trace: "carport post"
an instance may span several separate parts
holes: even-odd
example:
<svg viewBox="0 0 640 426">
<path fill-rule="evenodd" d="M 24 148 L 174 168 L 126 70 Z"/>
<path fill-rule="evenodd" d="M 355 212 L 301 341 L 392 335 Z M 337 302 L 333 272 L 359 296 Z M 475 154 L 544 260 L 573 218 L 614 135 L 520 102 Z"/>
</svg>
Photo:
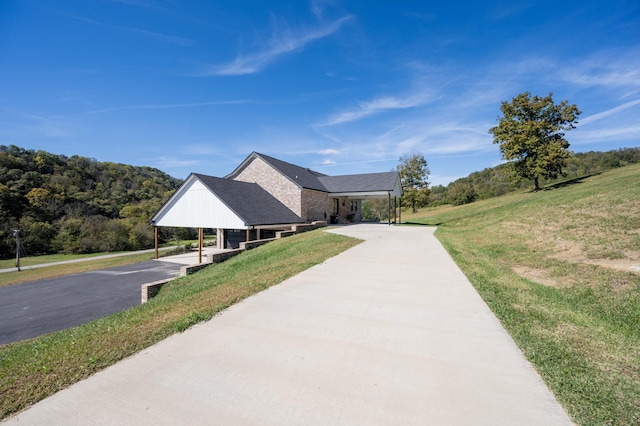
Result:
<svg viewBox="0 0 640 426">
<path fill-rule="evenodd" d="M 397 223 L 397 198 L 398 197 L 394 196 L 394 223 Z"/>
<path fill-rule="evenodd" d="M 156 260 L 159 259 L 159 247 L 158 249 L 159 243 L 159 230 L 157 226 L 154 226 L 154 240 L 155 250 L 154 255 Z"/>
<path fill-rule="evenodd" d="M 198 263 L 201 264 L 202 262 L 202 258 L 203 238 L 203 228 L 199 228 L 198 231 Z"/>
</svg>

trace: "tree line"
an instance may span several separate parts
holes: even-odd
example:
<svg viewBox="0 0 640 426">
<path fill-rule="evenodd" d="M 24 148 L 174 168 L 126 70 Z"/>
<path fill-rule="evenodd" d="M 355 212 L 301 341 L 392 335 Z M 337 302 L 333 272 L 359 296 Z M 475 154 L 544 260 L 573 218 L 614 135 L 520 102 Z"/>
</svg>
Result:
<svg viewBox="0 0 640 426">
<path fill-rule="evenodd" d="M 473 173 L 467 177 L 459 179 L 446 186 L 438 185 L 430 188 L 427 179 L 429 172 L 427 162 L 422 154 L 418 153 L 404 155 L 396 169 L 399 173 L 404 193 L 401 204 L 415 213 L 418 207 L 433 206 L 448 204 L 459 205 L 501 195 L 531 185 L 538 191 L 551 183 L 579 178 L 640 161 L 640 148 L 624 148 L 616 151 L 573 154 L 569 149 L 570 144 L 565 138 L 565 132 L 575 129 L 581 112 L 577 106 L 565 100 L 555 104 L 552 92 L 543 97 L 524 92 L 511 100 L 502 102 L 500 108 L 502 116 L 498 118 L 498 124 L 487 131 L 493 135 L 493 143 L 498 145 L 505 164 Z M 384 220 L 388 218 L 381 201 L 368 201 L 363 206 L 363 219 L 368 220 Z"/>
<path fill-rule="evenodd" d="M 20 230 L 21 242 L 26 255 L 57 253 L 83 253 L 120 251 L 150 248 L 154 245 L 153 227 L 148 223 L 152 216 L 178 187 L 182 182 L 157 169 L 106 162 L 74 155 L 70 157 L 11 146 L 0 145 L 0 259 L 15 256 L 14 230 Z M 172 238 L 171 232 L 186 232 L 163 228 L 163 238 Z"/>
<path fill-rule="evenodd" d="M 459 205 L 503 195 L 518 190 L 525 190 L 535 184 L 529 179 L 514 179 L 512 171 L 509 164 L 503 164 L 495 167 L 472 173 L 466 177 L 458 179 L 446 186 L 439 185 L 431 187 L 427 205 L 434 206 L 448 204 Z M 541 178 L 539 183 L 542 187 L 556 183 L 589 176 L 619 167 L 631 164 L 640 163 L 640 148 L 621 148 L 621 149 L 604 152 L 592 151 L 581 153 L 575 153 L 567 159 L 567 163 L 563 170 L 564 176 L 559 176 L 554 179 L 550 178 Z"/>
<path fill-rule="evenodd" d="M 421 181 L 419 195 L 408 199 L 402 198 L 402 207 L 409 211 L 415 206 L 419 207 L 448 205 L 460 205 L 503 195 L 516 191 L 530 188 L 535 185 L 531 179 L 514 178 L 510 163 L 505 163 L 497 166 L 472 173 L 466 177 L 458 179 L 445 186 L 441 185 L 435 185 L 425 189 L 427 172 L 423 175 L 425 180 Z M 559 176 L 554 179 L 550 178 L 540 178 L 539 185 L 544 186 L 589 176 L 627 165 L 640 163 L 640 148 L 634 147 L 603 152 L 599 151 L 593 151 L 572 154 L 567 160 L 566 165 L 563 169 L 564 176 Z M 384 221 L 388 219 L 388 208 L 386 200 L 368 200 L 362 205 L 363 220 L 378 221 Z M 424 158 L 420 154 L 401 157 L 398 169 L 401 173 L 406 170 L 416 170 L 410 165 L 421 164 L 428 171 Z M 416 190 L 414 187 L 410 193 L 415 194 Z"/>
</svg>

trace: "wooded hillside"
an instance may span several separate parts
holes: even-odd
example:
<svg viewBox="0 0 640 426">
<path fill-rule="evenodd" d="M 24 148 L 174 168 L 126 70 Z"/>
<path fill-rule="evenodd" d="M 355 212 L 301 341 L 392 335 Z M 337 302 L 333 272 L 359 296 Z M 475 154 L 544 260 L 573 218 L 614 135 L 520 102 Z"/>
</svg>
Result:
<svg viewBox="0 0 640 426">
<path fill-rule="evenodd" d="M 429 206 L 435 206 L 445 204 L 459 205 L 506 194 L 513 191 L 532 187 L 532 182 L 525 180 L 515 181 L 509 164 L 503 164 L 495 167 L 472 173 L 467 177 L 458 179 L 447 186 L 438 185 L 431 188 L 429 199 Z M 640 162 L 640 148 L 624 148 L 617 150 L 602 152 L 592 151 L 584 153 L 575 153 L 568 159 L 567 166 L 563 169 L 566 175 L 554 180 L 540 180 L 541 185 L 546 185 L 600 173 L 610 169 Z"/>
<path fill-rule="evenodd" d="M 105 162 L 78 156 L 67 157 L 42 151 L 27 150 L 16 146 L 0 146 L 0 258 L 15 256 L 15 239 L 12 232 L 19 228 L 25 254 L 32 255 L 60 252 L 69 253 L 83 253 L 142 249 L 153 247 L 153 230 L 148 220 L 182 182 L 157 169 Z"/>
<path fill-rule="evenodd" d="M 433 207 L 447 204 L 460 205 L 503 195 L 518 190 L 525 190 L 533 187 L 532 182 L 525 180 L 515 181 L 509 164 L 502 164 L 497 166 L 472 173 L 466 177 L 458 179 L 446 186 L 438 185 L 430 187 L 426 205 Z M 558 184 L 575 179 L 589 176 L 619 167 L 631 164 L 640 163 L 640 148 L 624 148 L 606 152 L 593 151 L 573 154 L 568 160 L 564 171 L 566 175 L 554 180 L 540 180 L 541 185 Z M 362 208 L 363 219 L 370 221 L 388 220 L 388 208 L 387 201 L 373 199 L 364 201 Z"/>
</svg>

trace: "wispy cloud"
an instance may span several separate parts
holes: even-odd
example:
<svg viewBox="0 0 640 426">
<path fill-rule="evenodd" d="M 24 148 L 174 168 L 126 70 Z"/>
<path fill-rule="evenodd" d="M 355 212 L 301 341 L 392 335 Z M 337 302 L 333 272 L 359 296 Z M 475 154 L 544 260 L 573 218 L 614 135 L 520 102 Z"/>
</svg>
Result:
<svg viewBox="0 0 640 426">
<path fill-rule="evenodd" d="M 0 134 L 12 136 L 23 136 L 51 138 L 65 138 L 73 136 L 77 134 L 79 130 L 78 124 L 73 118 L 57 115 L 47 115 L 28 113 L 3 109 L 1 112 L 9 114 L 13 117 L 6 122 L 0 123 Z"/>
<path fill-rule="evenodd" d="M 103 23 L 92 19 L 66 13 L 61 13 L 63 16 L 80 21 L 104 28 L 119 31 L 137 34 L 165 42 L 181 45 L 189 46 L 194 44 L 192 40 L 187 38 L 163 34 L 143 29 L 127 27 Z"/>
<path fill-rule="evenodd" d="M 250 100 L 232 100 L 228 101 L 218 101 L 198 102 L 186 103 L 164 104 L 146 104 L 122 106 L 105 108 L 87 111 L 84 113 L 91 114 L 105 113 L 126 110 L 138 110 L 161 109 L 189 108 L 224 105 L 236 105 L 252 103 Z"/>
<path fill-rule="evenodd" d="M 156 165 L 156 167 L 163 169 L 173 169 L 192 166 L 196 165 L 200 163 L 198 160 L 182 160 L 174 158 L 164 157 L 160 157 L 153 159 L 149 159 L 150 162 Z"/>
<path fill-rule="evenodd" d="M 242 75 L 258 73 L 259 72 L 285 54 L 301 50 L 314 41 L 324 38 L 336 32 L 344 25 L 353 18 L 350 16 L 345 16 L 337 20 L 312 28 L 305 28 L 298 30 L 293 30 L 289 28 L 279 29 L 275 30 L 273 35 L 266 45 L 266 47 L 259 51 L 248 55 L 239 55 L 230 63 L 216 66 L 212 66 L 199 74 L 202 76 L 225 75 Z"/>
<path fill-rule="evenodd" d="M 418 93 L 403 98 L 399 97 L 382 97 L 374 99 L 370 101 L 359 103 L 356 108 L 338 113 L 331 116 L 324 122 L 318 126 L 330 126 L 359 120 L 366 117 L 386 111 L 391 110 L 405 109 L 419 106 L 429 102 L 433 99 L 428 92 Z"/>
<path fill-rule="evenodd" d="M 578 145 L 598 143 L 605 143 L 614 142 L 623 143 L 627 142 L 631 146 L 637 145 L 640 132 L 640 125 L 634 124 L 630 125 L 610 126 L 605 128 L 597 129 L 591 129 L 587 131 L 580 131 L 583 129 L 577 128 L 571 135 L 571 140 L 572 145 Z"/>
<path fill-rule="evenodd" d="M 637 49 L 630 49 L 630 53 L 599 53 L 592 56 L 579 63 L 575 66 L 566 68 L 561 70 L 559 77 L 574 84 L 582 86 L 600 86 L 622 88 L 640 87 L 640 61 L 637 56 Z"/>
<path fill-rule="evenodd" d="M 640 99 L 636 99 L 638 100 L 631 101 L 610 109 L 587 117 L 581 120 L 579 125 L 583 126 L 589 123 L 600 120 L 632 107 L 636 105 L 640 104 Z"/>
<path fill-rule="evenodd" d="M 335 149 L 326 149 L 319 151 L 318 154 L 323 155 L 335 155 L 339 154 L 339 151 Z"/>
</svg>

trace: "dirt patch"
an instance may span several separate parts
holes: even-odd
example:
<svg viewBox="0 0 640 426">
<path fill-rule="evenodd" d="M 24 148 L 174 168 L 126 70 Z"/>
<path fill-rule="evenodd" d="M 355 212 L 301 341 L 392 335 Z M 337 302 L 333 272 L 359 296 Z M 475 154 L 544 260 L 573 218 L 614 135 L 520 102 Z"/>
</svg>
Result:
<svg viewBox="0 0 640 426">
<path fill-rule="evenodd" d="M 546 286 L 561 287 L 561 285 L 558 281 L 554 280 L 546 270 L 542 269 L 531 268 L 523 266 L 517 266 L 512 269 L 515 273 L 524 278 Z"/>
<path fill-rule="evenodd" d="M 594 258 L 592 253 L 587 252 L 583 243 L 569 239 L 563 237 L 560 232 L 547 229 L 539 229 L 529 233 L 531 234 L 530 244 L 534 246 L 541 251 L 546 251 L 548 257 L 556 260 L 573 263 L 582 263 L 594 265 L 613 270 L 640 274 L 640 254 L 637 250 L 621 249 L 615 250 L 615 254 L 620 258 Z M 594 231 L 592 234 L 600 237 L 600 241 L 605 239 L 606 233 L 599 231 Z M 530 272 L 531 276 L 525 276 L 533 280 L 539 274 Z M 609 240 L 605 245 L 611 243 Z"/>
<path fill-rule="evenodd" d="M 627 272 L 631 272 L 640 275 L 640 262 L 627 259 L 592 259 L 590 260 L 585 260 L 584 263 L 586 263 L 611 269 L 619 271 Z"/>
</svg>

